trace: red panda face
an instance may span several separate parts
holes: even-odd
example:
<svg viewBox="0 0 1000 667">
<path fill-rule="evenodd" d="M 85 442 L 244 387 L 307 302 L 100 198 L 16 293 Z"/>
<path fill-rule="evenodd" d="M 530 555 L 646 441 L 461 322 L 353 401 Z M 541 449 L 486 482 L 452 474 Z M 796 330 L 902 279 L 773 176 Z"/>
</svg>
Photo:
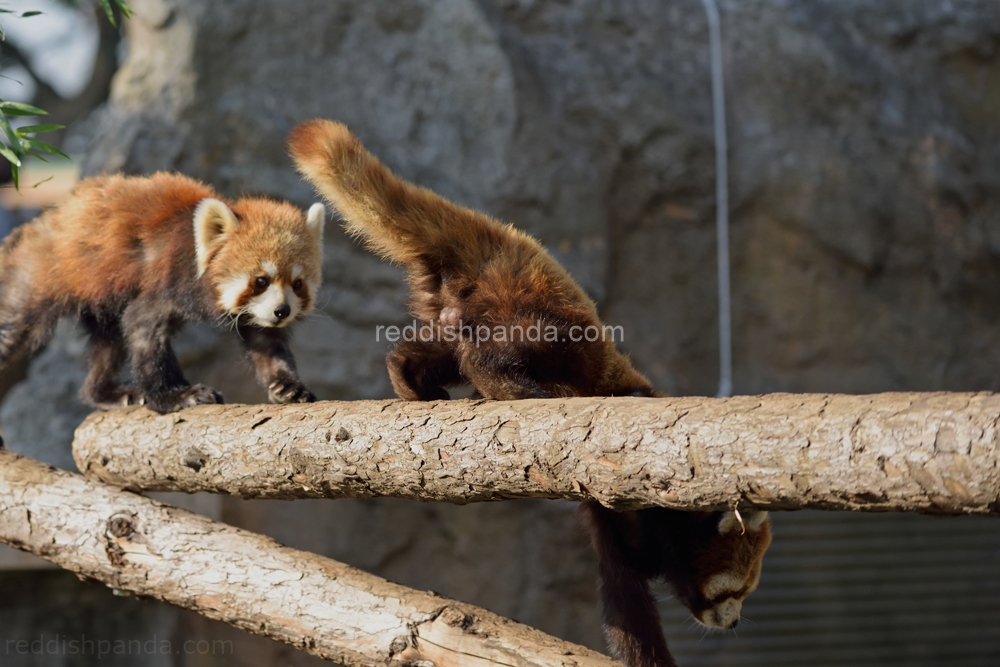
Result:
<svg viewBox="0 0 1000 667">
<path fill-rule="evenodd" d="M 217 296 L 217 305 L 222 313 L 257 327 L 268 328 L 284 327 L 311 311 L 321 281 L 322 233 L 325 211 L 321 204 L 315 204 L 304 216 L 291 205 L 260 199 L 240 199 L 231 209 L 217 200 L 204 200 L 195 211 L 195 235 L 199 269 L 213 283 Z"/>
<path fill-rule="evenodd" d="M 692 570 L 689 581 L 693 584 L 678 590 L 679 596 L 697 621 L 707 627 L 728 629 L 736 626 L 740 618 L 743 600 L 756 589 L 759 583 L 762 558 L 771 541 L 770 524 L 767 512 L 757 510 L 739 517 L 733 512 L 723 512 L 714 532 L 695 545 L 689 556 Z"/>
</svg>

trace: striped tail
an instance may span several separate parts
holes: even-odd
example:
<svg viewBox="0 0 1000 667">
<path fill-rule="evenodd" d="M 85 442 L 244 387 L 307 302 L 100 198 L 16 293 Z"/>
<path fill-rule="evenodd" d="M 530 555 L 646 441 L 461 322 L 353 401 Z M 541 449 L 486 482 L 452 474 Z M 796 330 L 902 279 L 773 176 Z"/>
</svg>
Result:
<svg viewBox="0 0 1000 667">
<path fill-rule="evenodd" d="M 298 169 L 342 216 L 348 232 L 365 240 L 368 247 L 386 259 L 407 266 L 417 264 L 436 270 L 474 271 L 511 231 L 486 215 L 457 205 L 426 189 L 400 179 L 364 148 L 343 123 L 317 119 L 304 122 L 293 129 L 288 139 L 289 149 Z"/>
</svg>

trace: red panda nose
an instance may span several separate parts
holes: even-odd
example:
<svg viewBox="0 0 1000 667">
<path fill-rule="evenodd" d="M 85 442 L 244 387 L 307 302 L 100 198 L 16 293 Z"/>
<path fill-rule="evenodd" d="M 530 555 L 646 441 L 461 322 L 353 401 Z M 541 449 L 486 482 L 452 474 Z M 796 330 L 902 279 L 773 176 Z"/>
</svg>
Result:
<svg viewBox="0 0 1000 667">
<path fill-rule="evenodd" d="M 289 316 L 291 309 L 288 304 L 282 304 L 275 309 L 274 312 L 275 317 L 279 320 L 282 320 Z"/>
</svg>

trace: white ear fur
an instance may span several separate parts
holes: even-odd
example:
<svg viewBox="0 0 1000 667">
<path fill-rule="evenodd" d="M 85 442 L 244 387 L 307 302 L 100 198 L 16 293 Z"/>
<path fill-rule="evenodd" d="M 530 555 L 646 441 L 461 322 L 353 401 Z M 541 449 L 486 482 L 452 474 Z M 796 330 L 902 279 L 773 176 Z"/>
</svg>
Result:
<svg viewBox="0 0 1000 667">
<path fill-rule="evenodd" d="M 746 514 L 745 519 L 747 530 L 759 530 L 768 519 L 768 511 L 755 511 Z"/>
<path fill-rule="evenodd" d="M 195 209 L 193 218 L 195 246 L 197 263 L 197 275 L 201 277 L 207 268 L 208 258 L 212 250 L 229 234 L 237 227 L 238 223 L 235 215 L 225 203 L 213 198 L 204 198 Z"/>
<path fill-rule="evenodd" d="M 326 211 L 323 203 L 314 203 L 308 210 L 306 218 L 307 228 L 314 233 L 319 241 L 322 241 L 324 227 L 326 216 Z"/>
<path fill-rule="evenodd" d="M 737 516 L 735 512 L 731 511 L 724 512 L 718 524 L 718 530 L 720 534 L 726 534 L 735 531 L 742 533 L 748 530 L 754 531 L 759 530 L 768 518 L 768 512 L 754 510 L 739 514 L 742 518 Z"/>
</svg>

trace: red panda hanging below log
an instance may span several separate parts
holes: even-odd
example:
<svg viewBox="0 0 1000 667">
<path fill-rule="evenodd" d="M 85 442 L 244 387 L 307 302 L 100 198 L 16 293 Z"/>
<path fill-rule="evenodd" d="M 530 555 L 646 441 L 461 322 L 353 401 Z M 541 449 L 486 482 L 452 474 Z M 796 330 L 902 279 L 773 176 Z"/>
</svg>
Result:
<svg viewBox="0 0 1000 667">
<path fill-rule="evenodd" d="M 342 216 L 347 230 L 379 255 L 405 267 L 411 291 L 411 312 L 431 330 L 430 340 L 402 341 L 387 354 L 389 376 L 397 395 L 408 400 L 448 399 L 448 388 L 470 383 L 483 398 L 499 400 L 583 396 L 655 396 L 652 385 L 605 336 L 581 340 L 579 334 L 591 327 L 604 331 L 594 302 L 535 239 L 484 214 L 456 205 L 431 191 L 399 179 L 366 150 L 344 124 L 315 119 L 298 125 L 289 136 L 290 152 L 299 170 Z M 666 645 L 647 580 L 663 576 L 699 621 L 711 627 L 733 627 L 743 598 L 757 586 L 761 560 L 771 537 L 766 512 L 749 515 L 745 526 L 736 525 L 734 513 L 693 513 L 657 508 L 619 514 L 590 501 L 580 508 L 598 559 L 605 627 L 613 652 L 630 667 L 675 666 Z M 512 335 L 534 326 L 552 335 L 538 341 Z"/>
</svg>

